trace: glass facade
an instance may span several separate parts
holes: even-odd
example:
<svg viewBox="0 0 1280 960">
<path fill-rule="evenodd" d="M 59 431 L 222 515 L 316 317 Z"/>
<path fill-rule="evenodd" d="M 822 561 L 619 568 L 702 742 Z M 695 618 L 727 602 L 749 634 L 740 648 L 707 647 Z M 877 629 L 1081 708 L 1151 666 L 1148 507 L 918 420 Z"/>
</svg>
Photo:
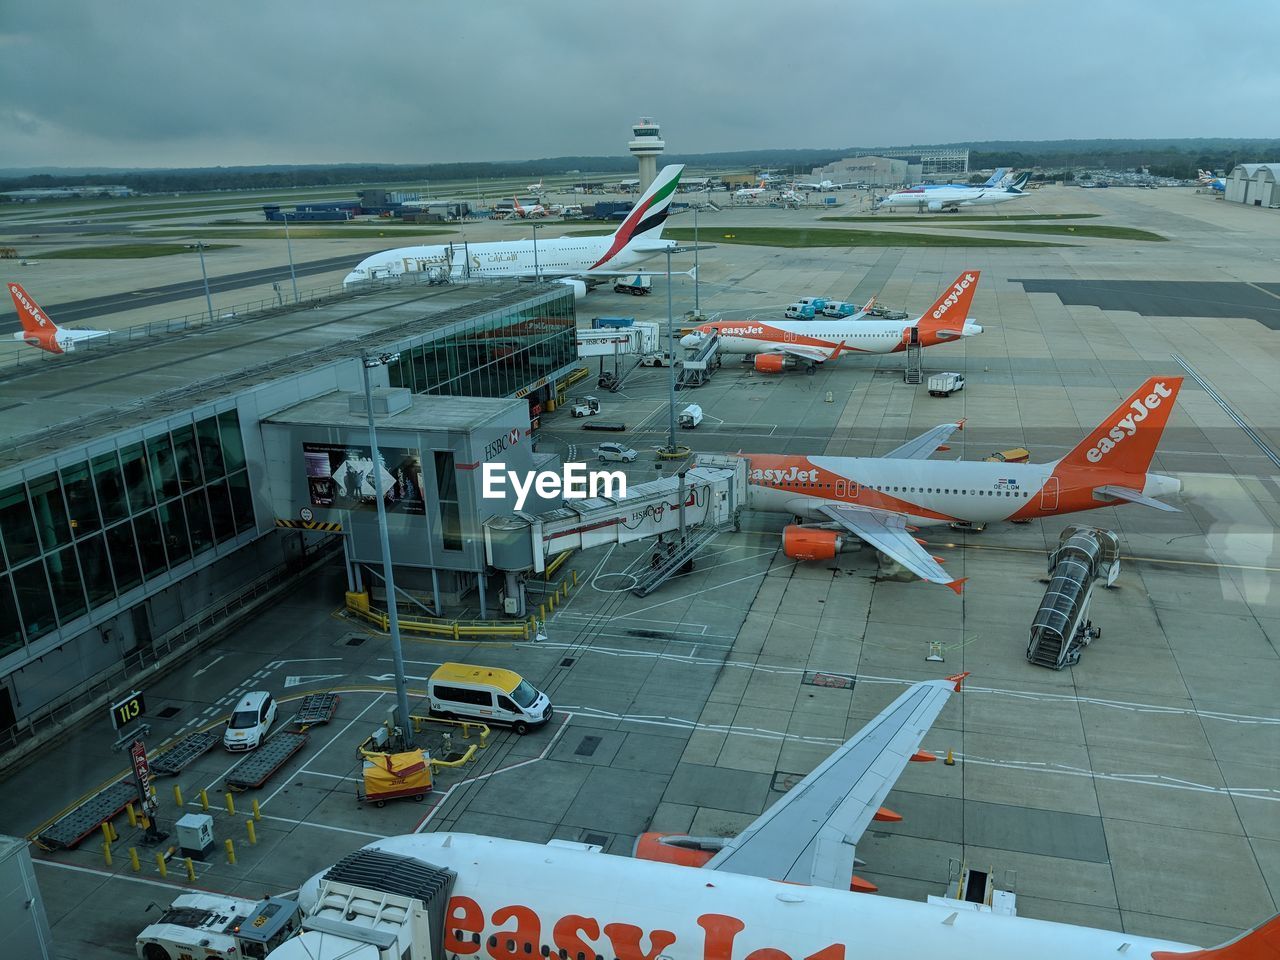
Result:
<svg viewBox="0 0 1280 960">
<path fill-rule="evenodd" d="M 534 382 L 577 359 L 574 299 L 566 288 L 566 295 L 549 302 L 516 310 L 497 317 L 485 317 L 465 322 L 445 336 L 400 353 L 399 360 L 388 366 L 390 385 L 409 388 L 415 393 L 485 397 L 510 397 Z"/>
<path fill-rule="evenodd" d="M 93 458 L 0 490 L 0 656 L 46 634 L 189 559 L 256 527 L 237 413 L 233 410 Z"/>
</svg>

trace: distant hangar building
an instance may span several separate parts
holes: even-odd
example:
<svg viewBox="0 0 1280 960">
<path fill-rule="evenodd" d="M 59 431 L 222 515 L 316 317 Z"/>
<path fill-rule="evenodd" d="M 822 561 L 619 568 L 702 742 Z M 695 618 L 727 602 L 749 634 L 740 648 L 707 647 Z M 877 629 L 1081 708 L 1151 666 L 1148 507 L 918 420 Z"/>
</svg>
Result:
<svg viewBox="0 0 1280 960">
<path fill-rule="evenodd" d="M 1277 177 L 1280 177 L 1280 163 L 1254 163 L 1238 164 L 1231 172 L 1225 183 L 1225 199 L 1254 206 L 1271 207 L 1280 206 L 1280 190 L 1276 189 Z"/>
<path fill-rule="evenodd" d="M 906 160 L 877 156 L 859 156 L 839 160 L 825 166 L 816 168 L 812 172 L 812 178 L 816 181 L 829 180 L 835 183 L 846 183 L 853 182 L 864 183 L 874 186 L 886 186 L 907 183 L 910 175 L 910 167 Z"/>
</svg>

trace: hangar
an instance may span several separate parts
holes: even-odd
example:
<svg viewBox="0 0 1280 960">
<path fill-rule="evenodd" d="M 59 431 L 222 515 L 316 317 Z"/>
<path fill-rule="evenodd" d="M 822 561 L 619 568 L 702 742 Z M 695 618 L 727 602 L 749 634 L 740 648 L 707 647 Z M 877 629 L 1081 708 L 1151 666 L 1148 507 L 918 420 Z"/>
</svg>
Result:
<svg viewBox="0 0 1280 960">
<path fill-rule="evenodd" d="M 1237 165 L 1231 172 L 1225 184 L 1225 199 L 1247 205 L 1267 207 L 1280 207 L 1280 190 L 1276 190 L 1277 176 L 1280 176 L 1280 163 L 1249 163 Z"/>
</svg>

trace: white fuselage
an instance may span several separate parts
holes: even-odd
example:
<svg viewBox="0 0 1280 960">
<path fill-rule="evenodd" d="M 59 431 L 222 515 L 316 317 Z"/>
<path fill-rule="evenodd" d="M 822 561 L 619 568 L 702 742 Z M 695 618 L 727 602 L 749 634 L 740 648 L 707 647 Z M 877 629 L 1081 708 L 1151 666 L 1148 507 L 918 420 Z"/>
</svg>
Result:
<svg viewBox="0 0 1280 960">
<path fill-rule="evenodd" d="M 344 284 L 395 277 L 408 273 L 443 270 L 455 277 L 479 277 L 576 276 L 590 274 L 592 269 L 608 252 L 613 242 L 612 234 L 597 237 L 557 238 L 536 241 L 524 240 L 404 247 L 378 253 L 360 262 L 344 280 Z M 675 246 L 674 241 L 653 240 L 640 245 L 634 242 L 622 248 L 599 267 L 603 270 L 614 271 L 623 270 L 659 253 L 666 245 Z"/>
<path fill-rule="evenodd" d="M 1152 950 L 1190 950 L 1194 947 L 1129 934 L 896 899 L 570 849 L 461 834 L 428 834 L 386 838 L 369 845 L 457 872 L 447 916 L 444 955 L 477 960 L 516 960 L 543 955 L 633 960 L 744 960 L 754 954 L 760 960 L 900 960 L 904 958 L 946 958 L 950 960 L 1024 960 L 1028 957 L 1079 960 L 1120 956 L 1149 957 Z M 282 945 L 269 956 L 273 960 L 343 956 L 344 939 L 334 934 L 311 932 Z M 304 911 L 316 898 L 315 880 L 299 892 Z M 410 945 L 398 942 L 396 957 Z"/>
<path fill-rule="evenodd" d="M 888 195 L 879 202 L 882 207 L 903 207 L 923 210 L 939 204 L 946 208 L 963 206 L 967 207 L 1000 204 L 1026 195 L 1021 192 L 1011 192 L 1003 188 L 983 187 L 959 187 L 938 186 L 930 188 L 918 188 Z"/>
<path fill-rule="evenodd" d="M 917 321 L 860 320 L 851 317 L 841 320 L 787 321 L 728 321 L 715 325 L 719 333 L 719 349 L 725 354 L 742 355 L 778 352 L 790 344 L 811 346 L 833 355 L 838 344 L 842 353 L 888 354 L 903 349 L 905 331 Z M 963 338 L 982 333 L 982 326 L 966 319 L 962 331 Z M 695 333 L 682 338 L 681 345 L 689 348 L 697 347 L 702 335 Z"/>
</svg>

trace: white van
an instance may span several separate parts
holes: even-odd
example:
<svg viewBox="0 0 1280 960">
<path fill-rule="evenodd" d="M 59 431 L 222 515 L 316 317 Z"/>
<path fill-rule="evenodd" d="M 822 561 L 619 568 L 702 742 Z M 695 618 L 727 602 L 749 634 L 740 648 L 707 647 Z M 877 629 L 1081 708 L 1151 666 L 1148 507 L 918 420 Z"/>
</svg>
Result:
<svg viewBox="0 0 1280 960">
<path fill-rule="evenodd" d="M 253 750 L 260 746 L 276 717 L 278 707 L 268 691 L 252 691 L 244 695 L 236 705 L 224 733 L 223 744 L 226 750 L 236 752 Z"/>
<path fill-rule="evenodd" d="M 549 721 L 553 712 L 549 698 L 514 671 L 447 661 L 438 668 L 428 680 L 429 709 L 432 714 L 450 719 L 477 720 L 485 723 L 507 725 L 520 735 Z"/>
</svg>

